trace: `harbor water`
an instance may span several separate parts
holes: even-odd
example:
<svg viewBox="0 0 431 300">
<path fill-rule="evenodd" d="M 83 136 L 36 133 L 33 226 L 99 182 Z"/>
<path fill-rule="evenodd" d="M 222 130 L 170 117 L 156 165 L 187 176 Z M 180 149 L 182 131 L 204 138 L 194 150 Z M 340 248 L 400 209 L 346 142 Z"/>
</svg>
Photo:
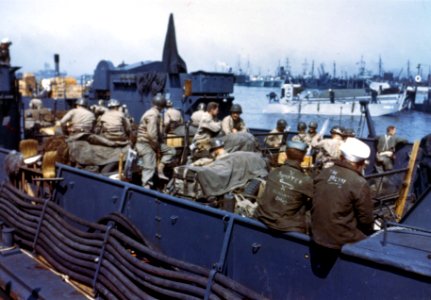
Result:
<svg viewBox="0 0 431 300">
<path fill-rule="evenodd" d="M 330 119 L 328 129 L 325 133 L 328 134 L 331 127 L 337 125 L 354 129 L 359 135 L 364 137 L 368 136 L 368 131 L 364 118 L 338 115 L 330 116 L 300 115 L 286 115 L 279 113 L 262 113 L 263 109 L 268 105 L 270 105 L 267 96 L 270 92 L 274 92 L 280 96 L 280 89 L 270 88 L 235 86 L 234 89 L 235 103 L 241 104 L 243 111 L 242 117 L 249 128 L 256 128 L 273 129 L 277 120 L 281 118 L 285 119 L 293 131 L 296 131 L 296 126 L 299 121 L 303 121 L 307 123 L 310 121 L 317 121 L 320 125 L 324 123 L 326 119 Z M 412 142 L 423 137 L 431 132 L 431 114 L 414 111 L 402 111 L 395 114 L 386 116 L 374 117 L 373 120 L 377 135 L 384 134 L 388 125 L 396 125 L 398 136 L 404 137 Z"/>
</svg>

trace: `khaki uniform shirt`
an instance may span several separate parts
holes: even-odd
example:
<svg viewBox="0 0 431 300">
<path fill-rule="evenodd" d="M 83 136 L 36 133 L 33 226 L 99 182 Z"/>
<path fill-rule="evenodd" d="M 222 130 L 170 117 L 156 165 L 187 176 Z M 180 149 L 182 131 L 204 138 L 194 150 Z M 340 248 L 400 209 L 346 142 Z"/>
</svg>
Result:
<svg viewBox="0 0 431 300">
<path fill-rule="evenodd" d="M 205 113 L 205 111 L 201 110 L 197 111 L 195 111 L 191 116 L 192 125 L 198 127 L 202 118 Z"/>
<path fill-rule="evenodd" d="M 124 136 L 128 136 L 131 130 L 131 126 L 129 120 L 125 116 L 123 112 L 116 110 L 109 110 L 103 114 L 100 118 L 98 122 L 98 128 L 101 134 L 106 134 L 119 137 Z"/>
<path fill-rule="evenodd" d="M 160 128 L 160 111 L 154 106 L 146 111 L 141 118 L 137 134 L 137 142 L 147 142 L 155 146 L 161 144 L 161 140 L 162 138 Z"/>
<path fill-rule="evenodd" d="M 68 122 L 71 124 L 69 128 L 70 132 L 74 133 L 79 132 L 91 132 L 95 123 L 95 117 L 93 113 L 87 109 L 82 107 L 78 107 L 71 110 L 66 113 L 60 121 L 61 126 L 65 126 Z"/>
<path fill-rule="evenodd" d="M 274 148 L 278 148 L 281 146 L 283 139 L 283 132 L 280 132 L 276 129 L 274 129 L 269 133 L 272 134 L 278 133 L 278 135 L 268 135 L 265 139 L 265 144 L 269 147 Z"/>
<path fill-rule="evenodd" d="M 328 139 L 324 139 L 318 142 L 314 143 L 312 143 L 314 147 L 320 150 L 316 158 L 316 162 L 320 162 L 324 164 L 324 167 L 326 167 L 330 166 L 330 164 L 328 165 L 325 164 L 331 161 L 340 159 L 341 154 L 340 147 L 344 142 L 341 138 L 339 139 L 335 138 L 332 138 Z"/>
<path fill-rule="evenodd" d="M 310 145 L 311 141 L 311 140 L 308 135 L 307 133 L 298 133 L 298 134 L 292 137 L 292 141 L 298 141 L 308 144 L 306 145 Z"/>
<path fill-rule="evenodd" d="M 228 134 L 233 133 L 233 129 L 236 129 L 238 133 L 239 132 L 245 132 L 248 130 L 247 129 L 243 120 L 244 119 L 239 118 L 238 121 L 234 121 L 232 117 L 233 116 L 227 116 L 223 119 L 222 124 L 222 128 L 223 132 L 227 135 Z"/>
<path fill-rule="evenodd" d="M 203 115 L 201 120 L 197 131 L 195 135 L 194 140 L 197 141 L 211 138 L 215 136 L 220 132 L 221 128 L 221 122 L 219 121 L 215 121 L 213 117 L 210 113 L 206 112 Z"/>
<path fill-rule="evenodd" d="M 177 127 L 183 123 L 183 119 L 180 111 L 174 108 L 170 107 L 165 111 L 164 116 L 164 121 L 165 131 L 167 132 L 171 132 Z"/>
</svg>

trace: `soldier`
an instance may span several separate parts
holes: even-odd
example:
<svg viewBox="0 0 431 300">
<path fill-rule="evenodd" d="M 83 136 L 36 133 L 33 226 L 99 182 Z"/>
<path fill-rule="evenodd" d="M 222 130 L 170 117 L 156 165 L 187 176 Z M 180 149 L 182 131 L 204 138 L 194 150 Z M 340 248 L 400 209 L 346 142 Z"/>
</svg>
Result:
<svg viewBox="0 0 431 300">
<path fill-rule="evenodd" d="M 161 179 L 167 180 L 168 178 L 164 174 L 164 169 L 165 165 L 171 162 L 173 157 L 175 154 L 175 149 L 169 147 L 163 143 L 163 135 L 160 127 L 161 123 L 161 118 L 160 114 L 162 109 L 166 106 L 166 101 L 163 95 L 159 93 L 153 97 L 152 102 L 153 106 L 143 114 L 138 128 L 136 149 L 140 157 L 139 163 L 142 168 L 142 185 L 147 188 L 150 188 L 152 184 L 150 181 L 154 175 L 156 168 L 157 167 L 158 177 Z M 161 155 L 160 162 L 157 166 L 157 164 L 158 155 Z"/>
<path fill-rule="evenodd" d="M 0 65 L 3 65 L 10 66 L 10 57 L 9 48 L 12 43 L 8 38 L 5 38 L 1 40 L 0 45 Z"/>
<path fill-rule="evenodd" d="M 204 115 L 206 108 L 206 107 L 205 103 L 199 103 L 197 107 L 197 109 L 191 116 L 192 126 L 199 127 L 199 125 L 203 115 Z"/>
<path fill-rule="evenodd" d="M 307 139 L 307 134 L 306 132 L 307 126 L 305 122 L 300 122 L 297 124 L 297 128 L 298 134 L 292 137 L 292 141 L 300 141 L 309 145 L 310 144 L 308 138 Z"/>
<path fill-rule="evenodd" d="M 288 141 L 286 145 L 286 151 L 287 159 L 285 165 L 275 169 L 269 173 L 264 192 L 257 200 L 258 206 L 253 216 L 258 219 L 270 227 L 279 231 L 296 231 L 304 233 L 308 232 L 306 222 L 306 211 L 310 208 L 313 189 L 312 180 L 304 171 L 300 165 L 304 157 L 307 147 L 305 143 L 298 141 Z"/>
<path fill-rule="evenodd" d="M 52 126 L 54 122 L 54 117 L 51 113 L 49 109 L 43 107 L 43 102 L 39 99 L 35 98 L 30 101 L 29 105 L 29 109 L 25 109 L 25 129 L 29 129 L 43 127 Z"/>
<path fill-rule="evenodd" d="M 280 148 L 283 142 L 284 133 L 287 126 L 287 122 L 283 119 L 279 119 L 276 124 L 276 128 L 271 131 L 270 134 L 273 134 L 267 136 L 264 141 L 266 146 L 272 148 Z"/>
<path fill-rule="evenodd" d="M 219 159 L 229 154 L 224 150 L 224 143 L 223 139 L 219 138 L 212 138 L 210 142 L 209 153 L 209 157 L 204 157 L 197 160 L 190 164 L 193 166 L 204 166 L 208 165 L 214 161 Z"/>
<path fill-rule="evenodd" d="M 316 158 L 316 164 L 325 168 L 332 166 L 334 160 L 340 159 L 340 146 L 344 143 L 343 136 L 343 130 L 340 126 L 335 126 L 330 130 L 331 138 L 322 140 L 317 142 L 316 140 L 312 140 L 312 147 L 318 151 Z"/>
<path fill-rule="evenodd" d="M 175 129 L 179 126 L 183 124 L 183 118 L 180 111 L 174 108 L 171 100 L 167 100 L 166 103 L 167 108 L 164 114 L 164 124 L 165 132 L 168 133 L 173 133 Z"/>
<path fill-rule="evenodd" d="M 219 138 L 212 138 L 211 141 L 210 156 L 215 160 L 217 160 L 227 155 L 228 154 L 225 150 L 224 147 L 224 143 L 223 139 Z"/>
<path fill-rule="evenodd" d="M 306 143 L 310 145 L 313 141 L 316 142 L 320 141 L 323 138 L 317 133 L 318 123 L 314 121 L 311 121 L 308 126 L 308 130 L 306 139 Z"/>
<path fill-rule="evenodd" d="M 356 133 L 355 133 L 354 129 L 350 128 L 345 128 L 343 132 L 343 139 L 345 140 L 350 137 L 356 137 Z"/>
<path fill-rule="evenodd" d="M 222 129 L 225 135 L 232 133 L 243 132 L 247 132 L 247 129 L 243 120 L 240 116 L 242 113 L 242 109 L 240 105 L 238 104 L 233 104 L 230 110 L 231 115 L 224 118 L 222 122 Z"/>
<path fill-rule="evenodd" d="M 119 101 L 115 99 L 110 99 L 108 103 L 108 111 L 101 115 L 98 121 L 96 128 L 96 132 L 100 134 L 106 138 L 113 141 L 127 141 L 131 132 L 131 126 L 129 120 L 125 117 L 124 113 L 120 109 L 121 105 Z"/>
<path fill-rule="evenodd" d="M 207 139 L 217 136 L 220 132 L 221 128 L 221 122 L 217 120 L 218 113 L 219 111 L 219 107 L 218 103 L 214 102 L 210 102 L 207 107 L 207 111 L 203 115 L 199 124 L 198 130 L 194 137 L 194 141 L 198 142 Z"/>
<path fill-rule="evenodd" d="M 95 114 L 96 118 L 98 118 L 106 112 L 109 110 L 107 109 L 109 108 L 105 107 L 105 100 L 101 99 L 99 99 L 97 105 L 93 105 L 90 107 L 94 114 Z"/>
<path fill-rule="evenodd" d="M 76 108 L 73 109 L 66 113 L 60 121 L 60 125 L 64 134 L 69 135 L 67 134 L 88 133 L 92 133 L 95 122 L 95 117 L 93 113 L 87 109 L 88 104 L 86 99 L 81 98 L 76 101 Z"/>
<path fill-rule="evenodd" d="M 396 136 L 396 127 L 392 125 L 387 127 L 387 133 L 379 137 L 378 140 L 376 158 L 378 164 L 383 167 L 383 171 L 388 171 L 393 169 L 394 157 L 395 149 L 398 144 L 403 143 L 407 143 L 407 140 Z"/>
<path fill-rule="evenodd" d="M 336 161 L 334 166 L 323 170 L 314 180 L 314 189 L 311 212 L 311 225 L 313 241 L 311 256 L 312 269 L 318 277 L 325 277 L 335 262 L 340 249 L 344 244 L 359 241 L 372 232 L 373 222 L 373 205 L 368 184 L 361 174 L 365 165 L 365 160 L 370 156 L 370 148 L 363 142 L 355 138 L 348 138 L 340 149 L 342 153 L 341 160 Z"/>
</svg>

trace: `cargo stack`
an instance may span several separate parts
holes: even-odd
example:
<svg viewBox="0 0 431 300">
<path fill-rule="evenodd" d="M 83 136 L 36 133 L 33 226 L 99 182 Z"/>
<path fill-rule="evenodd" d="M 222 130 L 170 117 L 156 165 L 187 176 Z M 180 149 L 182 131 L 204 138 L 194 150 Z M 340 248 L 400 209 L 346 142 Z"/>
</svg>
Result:
<svg viewBox="0 0 431 300">
<path fill-rule="evenodd" d="M 76 79 L 72 77 L 56 77 L 51 79 L 52 97 L 54 99 L 64 99 L 62 98 L 71 99 L 76 99 L 81 97 L 83 92 L 83 87 L 80 85 L 78 85 Z"/>
<path fill-rule="evenodd" d="M 36 94 L 36 78 L 34 74 L 32 73 L 24 73 L 23 77 L 19 82 L 19 91 L 22 96 L 31 97 L 32 97 L 35 92 Z"/>
</svg>

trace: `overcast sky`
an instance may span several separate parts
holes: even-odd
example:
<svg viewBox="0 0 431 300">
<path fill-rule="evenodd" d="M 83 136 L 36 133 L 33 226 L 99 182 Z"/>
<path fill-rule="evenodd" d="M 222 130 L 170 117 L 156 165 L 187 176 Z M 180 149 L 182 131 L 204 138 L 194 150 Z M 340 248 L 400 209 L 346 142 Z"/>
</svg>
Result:
<svg viewBox="0 0 431 300">
<path fill-rule="evenodd" d="M 160 60 L 170 12 L 174 14 L 178 48 L 190 71 L 201 70 L 222 70 L 222 66 L 229 65 L 236 69 L 239 61 L 244 69 L 248 61 L 254 73 L 273 73 L 280 61 L 283 65 L 288 57 L 295 73 L 301 72 L 303 63 L 306 58 L 310 67 L 313 59 L 316 67 L 323 63 L 327 71 L 332 72 L 332 62 L 337 61 L 337 71 L 355 72 L 362 54 L 369 70 L 376 71 L 378 59 L 381 54 L 385 71 L 406 72 L 407 59 L 412 62 L 412 72 L 416 72 L 415 66 L 420 62 L 424 67 L 424 73 L 427 74 L 431 63 L 431 1 L 415 0 L 253 0 L 124 0 L 109 1 L 71 0 L 0 0 L 1 13 L 0 22 L 0 38 L 9 37 L 13 42 L 11 48 L 12 64 L 22 66 L 24 72 L 42 69 L 46 61 L 53 65 L 53 53 L 60 53 L 62 69 L 73 75 L 93 72 L 98 62 L 103 59 L 110 60 L 116 65 L 124 61 L 128 63 L 150 60 Z"/>
</svg>

